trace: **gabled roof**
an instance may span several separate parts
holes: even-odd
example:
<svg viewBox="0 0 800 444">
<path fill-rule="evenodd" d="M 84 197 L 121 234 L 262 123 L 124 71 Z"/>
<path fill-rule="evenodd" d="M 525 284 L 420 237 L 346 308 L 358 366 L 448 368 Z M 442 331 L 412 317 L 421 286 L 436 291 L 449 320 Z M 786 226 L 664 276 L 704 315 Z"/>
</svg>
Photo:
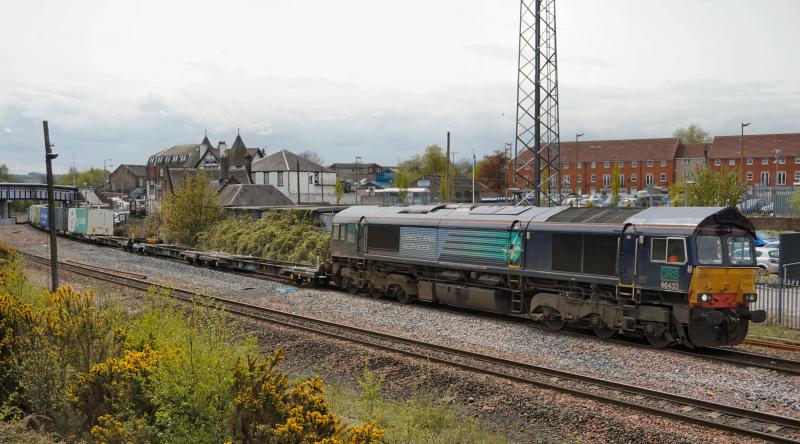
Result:
<svg viewBox="0 0 800 444">
<path fill-rule="evenodd" d="M 216 170 L 205 170 L 189 169 L 169 168 L 167 171 L 167 177 L 169 184 L 169 191 L 172 192 L 184 184 L 184 174 L 188 174 L 190 176 L 196 176 L 201 171 L 205 172 L 206 181 L 211 182 L 215 180 L 219 180 L 220 175 L 220 171 Z"/>
<path fill-rule="evenodd" d="M 147 177 L 147 166 L 145 165 L 120 164 L 114 172 L 118 171 L 120 169 L 124 168 L 130 171 L 134 176 L 141 177 Z"/>
<path fill-rule="evenodd" d="M 335 170 L 339 168 L 346 168 L 350 169 L 355 168 L 371 168 L 369 167 L 383 169 L 379 164 L 373 163 L 334 163 L 329 166 L 329 168 Z"/>
<path fill-rule="evenodd" d="M 253 162 L 251 170 L 255 172 L 288 171 L 297 171 L 299 166 L 299 170 L 303 172 L 334 172 L 330 169 L 301 157 L 294 153 L 287 150 L 283 149 Z"/>
<path fill-rule="evenodd" d="M 800 133 L 789 133 L 785 134 L 777 134 L 745 135 L 744 142 L 744 157 L 775 157 L 774 149 L 781 149 L 779 156 L 786 157 L 800 156 Z M 709 152 L 709 158 L 740 158 L 742 149 L 741 136 L 716 136 Z"/>
<path fill-rule="evenodd" d="M 607 140 L 591 141 L 580 141 L 577 145 L 574 141 L 562 141 L 560 145 L 562 162 L 590 162 L 595 160 L 600 161 L 647 161 L 674 160 L 680 142 L 678 138 L 656 138 L 652 139 Z M 524 162 L 531 158 L 531 151 L 526 149 L 519 152 L 519 161 Z"/>
<path fill-rule="evenodd" d="M 676 153 L 676 158 L 681 159 L 704 159 L 705 155 L 706 145 L 710 148 L 711 144 L 701 143 L 695 143 L 691 144 L 680 144 Z"/>
<path fill-rule="evenodd" d="M 231 184 L 224 187 L 220 192 L 218 196 L 219 203 L 223 206 L 228 207 L 251 207 L 268 206 L 293 205 L 292 201 L 272 185 Z"/>
</svg>

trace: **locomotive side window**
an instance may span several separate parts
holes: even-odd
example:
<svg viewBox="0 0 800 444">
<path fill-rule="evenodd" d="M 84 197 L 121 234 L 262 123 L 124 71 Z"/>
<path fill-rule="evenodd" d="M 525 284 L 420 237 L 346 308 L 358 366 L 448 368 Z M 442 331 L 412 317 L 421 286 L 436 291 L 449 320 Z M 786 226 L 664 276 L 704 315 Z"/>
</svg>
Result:
<svg viewBox="0 0 800 444">
<path fill-rule="evenodd" d="M 719 265 L 723 263 L 722 247 L 722 243 L 719 236 L 701 235 L 697 237 L 696 244 L 697 242 L 698 260 L 699 264 L 712 265 Z"/>
<path fill-rule="evenodd" d="M 682 264 L 686 262 L 686 253 L 685 238 L 653 238 L 651 241 L 651 262 L 659 262 L 677 264 Z"/>
<path fill-rule="evenodd" d="M 729 259 L 731 265 L 755 265 L 752 254 L 752 243 L 749 238 L 742 236 L 729 236 L 727 239 L 727 243 Z"/>
<path fill-rule="evenodd" d="M 332 240 L 341 240 L 340 234 L 341 228 L 341 224 L 333 224 L 332 233 Z"/>
<path fill-rule="evenodd" d="M 347 243 L 355 243 L 356 233 L 356 224 L 346 224 L 346 239 Z"/>
</svg>

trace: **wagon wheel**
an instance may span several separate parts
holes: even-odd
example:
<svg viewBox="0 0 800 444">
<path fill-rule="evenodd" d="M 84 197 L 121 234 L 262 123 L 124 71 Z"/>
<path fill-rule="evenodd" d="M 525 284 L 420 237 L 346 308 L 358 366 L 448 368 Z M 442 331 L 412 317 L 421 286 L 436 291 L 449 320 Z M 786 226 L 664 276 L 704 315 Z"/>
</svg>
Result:
<svg viewBox="0 0 800 444">
<path fill-rule="evenodd" d="M 411 298 L 404 290 L 402 287 L 398 286 L 395 290 L 395 296 L 397 301 L 403 304 L 410 302 Z"/>
<path fill-rule="evenodd" d="M 372 298 L 377 299 L 381 299 L 383 296 L 383 291 L 379 288 L 375 286 L 370 284 L 369 289 L 369 293 Z"/>
<path fill-rule="evenodd" d="M 667 346 L 672 342 L 663 335 L 654 335 L 644 334 L 645 338 L 650 345 L 655 348 L 664 348 Z"/>
<path fill-rule="evenodd" d="M 359 293 L 360 289 L 358 286 L 356 286 L 352 279 L 348 278 L 343 278 L 342 282 L 343 287 L 347 290 L 348 293 L 355 295 Z"/>
<path fill-rule="evenodd" d="M 616 334 L 616 330 L 612 328 L 608 327 L 606 323 L 599 319 L 596 319 L 596 322 L 593 322 L 592 329 L 595 335 L 600 338 L 606 340 L 612 338 Z"/>
</svg>

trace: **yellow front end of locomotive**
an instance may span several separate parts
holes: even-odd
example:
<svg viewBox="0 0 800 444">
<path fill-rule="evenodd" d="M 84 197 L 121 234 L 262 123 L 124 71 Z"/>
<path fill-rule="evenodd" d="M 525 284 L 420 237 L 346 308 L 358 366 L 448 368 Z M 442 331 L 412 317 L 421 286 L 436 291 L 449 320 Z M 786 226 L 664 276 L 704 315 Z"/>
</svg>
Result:
<svg viewBox="0 0 800 444">
<path fill-rule="evenodd" d="M 706 307 L 732 307 L 749 304 L 757 299 L 757 293 L 755 285 L 758 269 L 754 267 L 712 267 L 698 266 L 693 271 L 689 291 L 688 303 L 693 306 L 699 305 Z"/>
</svg>

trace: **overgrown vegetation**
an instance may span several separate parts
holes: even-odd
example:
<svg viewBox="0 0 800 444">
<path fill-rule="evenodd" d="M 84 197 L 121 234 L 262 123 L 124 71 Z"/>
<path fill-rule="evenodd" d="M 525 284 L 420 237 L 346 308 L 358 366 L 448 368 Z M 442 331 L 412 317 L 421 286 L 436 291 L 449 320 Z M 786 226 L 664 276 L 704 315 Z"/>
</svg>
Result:
<svg viewBox="0 0 800 444">
<path fill-rule="evenodd" d="M 260 219 L 245 217 L 227 219 L 218 223 L 200 235 L 198 244 L 201 248 L 287 261 L 312 264 L 328 255 L 330 233 L 326 232 L 321 225 L 313 219 L 313 212 L 306 210 L 272 210 L 264 213 Z"/>
<path fill-rule="evenodd" d="M 200 171 L 195 175 L 184 173 L 184 183 L 176 188 L 173 194 L 168 194 L 162 205 L 162 214 L 163 218 L 162 233 L 164 239 L 184 245 L 192 246 L 196 245 L 200 234 L 209 229 L 223 218 L 223 207 L 218 203 L 217 195 L 207 182 L 204 171 Z"/>
<path fill-rule="evenodd" d="M 377 442 L 385 433 L 374 422 L 348 423 L 332 412 L 319 377 L 291 383 L 278 366 L 284 358 L 279 350 L 266 357 L 260 356 L 254 338 L 245 335 L 223 311 L 199 303 L 187 312 L 168 304 L 164 295 L 152 293 L 142 312 L 133 317 L 115 307 L 99 303 L 91 290 L 80 292 L 66 285 L 53 292 L 35 288 L 23 277 L 20 263 L 13 249 L 0 243 L 0 419 L 9 422 L 38 422 L 44 429 L 68 440 L 112 443 L 207 442 L 356 443 Z"/>
<path fill-rule="evenodd" d="M 707 166 L 698 166 L 691 174 L 693 184 L 688 187 L 689 206 L 736 206 L 749 185 L 743 177 L 741 169 L 729 169 L 724 167 L 720 170 L 716 170 Z"/>
</svg>

